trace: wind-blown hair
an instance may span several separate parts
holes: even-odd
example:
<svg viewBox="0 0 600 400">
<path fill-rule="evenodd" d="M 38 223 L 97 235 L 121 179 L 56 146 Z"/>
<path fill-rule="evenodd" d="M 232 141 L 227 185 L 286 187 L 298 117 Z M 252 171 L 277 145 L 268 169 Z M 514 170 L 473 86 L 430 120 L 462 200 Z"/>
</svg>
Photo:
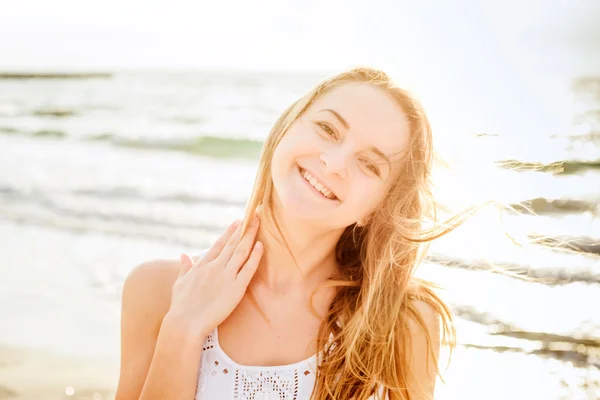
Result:
<svg viewBox="0 0 600 400">
<path fill-rule="evenodd" d="M 400 173 L 387 192 L 382 201 L 364 225 L 353 224 L 345 229 L 336 247 L 336 256 L 341 269 L 341 278 L 325 282 L 322 286 L 338 286 L 339 290 L 331 305 L 319 331 L 318 348 L 326 347 L 320 356 L 316 383 L 311 399 L 365 400 L 383 385 L 389 400 L 410 399 L 412 393 L 419 393 L 420 387 L 409 368 L 411 343 L 408 326 L 411 319 L 421 327 L 429 345 L 429 354 L 433 355 L 431 335 L 442 335 L 442 343 L 452 348 L 455 342 L 455 330 L 449 308 L 437 294 L 432 283 L 416 278 L 414 274 L 426 252 L 429 242 L 449 232 L 465 220 L 474 210 L 468 210 L 442 223 L 437 222 L 436 205 L 431 188 L 431 172 L 434 156 L 430 123 L 423 108 L 413 95 L 394 84 L 384 72 L 369 68 L 354 68 L 325 80 L 286 109 L 273 126 L 264 144 L 255 183 L 246 210 L 246 223 L 260 205 L 268 205 L 265 209 L 271 211 L 269 217 L 281 232 L 272 210 L 273 183 L 271 177 L 271 161 L 276 148 L 290 127 L 316 99 L 333 88 L 349 83 L 364 83 L 380 88 L 393 97 L 406 115 L 409 122 L 410 136 L 408 148 L 400 163 Z M 428 332 L 425 323 L 415 308 L 414 299 L 426 302 L 435 312 L 439 320 L 441 332 Z"/>
</svg>

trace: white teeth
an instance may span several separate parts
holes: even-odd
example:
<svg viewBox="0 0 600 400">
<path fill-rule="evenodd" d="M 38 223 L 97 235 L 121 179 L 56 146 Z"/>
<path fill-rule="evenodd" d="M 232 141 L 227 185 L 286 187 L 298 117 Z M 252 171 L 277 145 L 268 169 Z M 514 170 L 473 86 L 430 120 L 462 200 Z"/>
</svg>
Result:
<svg viewBox="0 0 600 400">
<path fill-rule="evenodd" d="M 312 176 L 306 171 L 303 171 L 302 174 L 305 179 L 314 187 L 326 197 L 326 198 L 333 199 L 336 197 Z"/>
</svg>

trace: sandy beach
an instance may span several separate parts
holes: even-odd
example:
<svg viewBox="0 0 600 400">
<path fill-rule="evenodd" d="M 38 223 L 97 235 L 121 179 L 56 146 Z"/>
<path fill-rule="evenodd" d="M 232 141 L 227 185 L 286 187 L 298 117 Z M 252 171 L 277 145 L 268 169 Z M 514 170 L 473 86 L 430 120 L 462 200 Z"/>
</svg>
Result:
<svg viewBox="0 0 600 400">
<path fill-rule="evenodd" d="M 58 354 L 45 351 L 1 345 L 0 350 L 0 399 L 27 400 L 105 400 L 114 398 L 114 391 L 118 377 L 118 359 L 86 358 Z"/>
</svg>

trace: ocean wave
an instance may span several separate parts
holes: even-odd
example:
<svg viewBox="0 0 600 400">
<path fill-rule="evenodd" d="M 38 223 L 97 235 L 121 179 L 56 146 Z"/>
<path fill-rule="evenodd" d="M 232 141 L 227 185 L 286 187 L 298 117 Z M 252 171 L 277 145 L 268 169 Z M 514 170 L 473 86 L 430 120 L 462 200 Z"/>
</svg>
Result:
<svg viewBox="0 0 600 400">
<path fill-rule="evenodd" d="M 577 160 L 559 161 L 551 163 L 528 162 L 516 160 L 502 160 L 495 163 L 501 168 L 519 171 L 534 171 L 557 174 L 573 174 L 590 170 L 596 170 L 600 169 L 600 160 L 591 161 L 583 160 Z"/>
<path fill-rule="evenodd" d="M 600 214 L 600 204 L 591 201 L 568 199 L 556 199 L 537 198 L 520 202 L 522 203 L 510 205 L 511 207 L 521 214 L 549 215 L 579 214 L 589 212 L 595 215 Z"/>
<path fill-rule="evenodd" d="M 581 344 L 574 344 L 562 342 L 546 342 L 542 348 L 534 350 L 527 350 L 519 347 L 509 346 L 482 345 L 467 343 L 461 345 L 466 348 L 470 348 L 478 350 L 490 350 L 498 353 L 513 352 L 545 358 L 549 358 L 570 363 L 574 366 L 580 368 L 584 368 L 592 366 L 600 369 L 600 363 L 597 362 L 597 356 L 590 350 L 590 354 L 582 353 L 589 347 Z M 561 347 L 569 349 L 559 350 L 551 347 Z"/>
<path fill-rule="evenodd" d="M 32 115 L 38 116 L 49 117 L 61 118 L 70 117 L 76 115 L 76 113 L 74 110 L 66 109 L 40 109 L 32 112 Z"/>
<path fill-rule="evenodd" d="M 525 265 L 513 263 L 494 263 L 483 260 L 468 260 L 460 259 L 440 254 L 433 254 L 426 257 L 426 261 L 446 267 L 477 271 L 487 271 L 512 278 L 550 286 L 555 286 L 564 285 L 577 282 L 591 284 L 600 284 L 600 268 L 597 270 L 587 267 L 578 267 L 580 268 L 567 267 L 558 269 L 552 268 L 534 267 L 530 265 Z"/>
<path fill-rule="evenodd" d="M 32 136 L 36 137 L 40 137 L 49 138 L 47 137 L 56 138 L 62 138 L 67 137 L 67 135 L 64 131 L 54 130 L 40 130 L 33 133 Z"/>
<path fill-rule="evenodd" d="M 220 138 L 212 136 L 202 136 L 189 139 L 163 140 L 147 139 L 135 139 L 111 138 L 111 143 L 117 146 L 143 150 L 160 150 L 179 151 L 192 154 L 197 155 L 221 158 L 235 158 L 258 159 L 263 143 L 259 141 L 247 139 L 238 139 Z"/>
<path fill-rule="evenodd" d="M 15 72 L 13 73 L 7 72 L 3 73 L 0 73 L 0 79 L 86 79 L 111 78 L 115 75 L 113 73 L 101 72 L 79 73 L 33 73 Z"/>
<path fill-rule="evenodd" d="M 470 343 L 460 343 L 466 347 L 491 350 L 498 352 L 516 352 L 528 354 L 570 362 L 579 367 L 594 365 L 600 368 L 600 364 L 596 355 L 600 347 L 600 341 L 597 337 L 588 334 L 580 329 L 568 335 L 542 332 L 528 331 L 522 330 L 510 323 L 502 320 L 492 315 L 488 312 L 481 311 L 470 305 L 451 305 L 453 313 L 462 319 L 490 327 L 489 336 L 503 336 L 530 342 L 536 342 L 540 344 L 540 348 L 530 350 L 517 345 L 511 346 L 486 345 Z"/>
<path fill-rule="evenodd" d="M 205 248 L 211 244 L 210 239 L 223 232 L 227 227 L 219 223 L 203 222 L 191 222 L 168 220 L 164 218 L 138 215 L 127 212 L 105 212 L 89 208 L 79 209 L 74 209 L 42 195 L 35 196 L 13 191 L 3 190 L 2 197 L 4 201 L 0 211 L 3 220 L 25 225 L 30 225 L 42 227 L 49 229 L 78 233 L 93 233 L 141 239 L 190 247 Z"/>
<path fill-rule="evenodd" d="M 66 118 L 74 116 L 79 113 L 74 110 L 69 108 L 48 106 L 43 108 L 35 108 L 31 109 L 24 104 L 17 102 L 5 102 L 0 104 L 0 116 L 13 117 L 31 116 L 36 117 L 43 117 Z M 86 107 L 92 109 L 94 108 L 88 107 Z"/>
<path fill-rule="evenodd" d="M 119 187 L 106 190 L 82 189 L 68 192 L 69 195 L 74 195 L 91 196 L 97 198 L 127 200 L 141 200 L 145 202 L 176 202 L 188 205 L 197 205 L 199 204 L 217 206 L 226 206 L 245 207 L 246 203 L 243 199 L 229 199 L 220 197 L 198 196 L 185 193 L 174 193 L 162 196 L 153 196 L 145 194 L 133 187 Z M 7 189 L 0 188 L 0 193 Z"/>
<path fill-rule="evenodd" d="M 598 238 L 585 237 L 561 236 L 550 237 L 546 236 L 530 235 L 529 237 L 537 244 L 543 245 L 551 249 L 556 249 L 567 250 L 580 253 L 585 253 L 589 254 L 600 255 L 600 239 Z"/>
<path fill-rule="evenodd" d="M 205 122 L 206 118 L 205 118 L 201 116 L 181 115 L 176 115 L 178 116 L 162 117 L 161 120 L 174 122 L 177 123 L 185 125 L 196 125 Z"/>
<path fill-rule="evenodd" d="M 206 225 L 195 225 L 187 229 L 165 225 L 160 230 L 150 229 L 150 225 L 130 226 L 125 227 L 115 223 L 100 223 L 88 224 L 84 223 L 78 218 L 70 218 L 69 214 L 60 214 L 63 218 L 59 221 L 47 215 L 29 214 L 25 215 L 13 214 L 3 216 L 3 221 L 10 221 L 16 224 L 31 225 L 53 230 L 58 230 L 77 234 L 88 233 L 148 240 L 157 243 L 174 245 L 200 249 L 210 247 L 215 236 L 227 229 L 220 226 Z M 111 222 L 121 222 L 115 219 Z"/>
<path fill-rule="evenodd" d="M 6 126 L 0 126 L 0 133 L 11 134 L 15 134 L 22 133 L 21 131 L 15 128 L 10 127 Z"/>
<path fill-rule="evenodd" d="M 92 232 L 143 239 L 186 246 L 203 248 L 210 245 L 210 239 L 223 232 L 236 215 L 242 215 L 245 203 L 237 199 L 220 200 L 210 196 L 196 196 L 178 192 L 161 195 L 149 196 L 142 191 L 131 187 L 117 187 L 106 190 L 93 188 L 87 189 L 52 191 L 29 191 L 10 185 L 1 185 L 0 190 L 0 217 L 20 224 L 42 226 L 50 229 L 77 232 Z M 205 215 L 200 219 L 187 214 Z M 138 211 L 152 209 L 152 213 Z M 204 214 L 205 210 L 210 210 L 211 214 Z"/>
<path fill-rule="evenodd" d="M 124 138 L 111 133 L 83 136 L 80 140 L 91 142 L 107 142 L 115 146 L 141 150 L 151 150 L 178 151 L 195 155 L 219 158 L 258 159 L 262 147 L 263 141 L 239 138 L 226 138 L 211 136 L 200 136 L 183 139 Z M 0 128 L 0 134 L 16 134 L 33 137 L 62 139 L 70 136 L 67 132 L 59 130 L 42 130 L 31 132 L 27 132 L 9 127 L 4 126 Z"/>
<path fill-rule="evenodd" d="M 165 195 L 154 196 L 146 194 L 134 187 L 125 187 L 116 187 L 104 190 L 98 189 L 78 189 L 70 191 L 61 191 L 59 195 L 74 196 L 82 196 L 106 200 L 129 200 L 142 201 L 145 203 L 155 203 L 172 202 L 181 203 L 187 205 L 203 205 L 223 207 L 224 206 L 230 206 L 243 208 L 247 205 L 245 199 L 230 199 L 221 197 L 199 196 L 186 193 L 173 193 Z M 39 202 L 46 195 L 38 193 L 33 194 L 25 193 L 18 189 L 10 186 L 0 186 L 0 195 L 4 196 L 4 200 L 9 200 L 18 203 L 24 201 L 28 201 L 35 200 Z"/>
<path fill-rule="evenodd" d="M 0 134 L 11 134 L 11 135 L 15 134 L 25 136 L 44 138 L 64 138 L 68 136 L 66 132 L 59 130 L 45 129 L 28 132 L 11 127 L 7 126 L 0 126 Z"/>
</svg>

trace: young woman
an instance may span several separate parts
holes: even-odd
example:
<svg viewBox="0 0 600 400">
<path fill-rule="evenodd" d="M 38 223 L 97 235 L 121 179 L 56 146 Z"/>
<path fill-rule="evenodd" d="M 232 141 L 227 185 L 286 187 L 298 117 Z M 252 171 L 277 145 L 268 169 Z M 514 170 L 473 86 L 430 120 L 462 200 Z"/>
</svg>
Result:
<svg viewBox="0 0 600 400">
<path fill-rule="evenodd" d="M 384 72 L 360 67 L 329 78 L 290 106 L 276 122 L 263 147 L 258 174 L 243 223 L 235 222 L 209 250 L 193 259 L 183 254 L 179 260 L 153 260 L 136 267 L 125 280 L 122 302 L 122 358 L 117 400 L 150 399 L 257 399 L 300 400 L 433 399 L 440 345 L 453 343 L 453 326 L 448 308 L 427 283 L 413 276 L 425 252 L 426 243 L 448 231 L 455 221 L 434 226 L 435 209 L 429 186 L 433 155 L 430 125 L 423 109 L 411 94 L 393 84 Z"/>
</svg>

